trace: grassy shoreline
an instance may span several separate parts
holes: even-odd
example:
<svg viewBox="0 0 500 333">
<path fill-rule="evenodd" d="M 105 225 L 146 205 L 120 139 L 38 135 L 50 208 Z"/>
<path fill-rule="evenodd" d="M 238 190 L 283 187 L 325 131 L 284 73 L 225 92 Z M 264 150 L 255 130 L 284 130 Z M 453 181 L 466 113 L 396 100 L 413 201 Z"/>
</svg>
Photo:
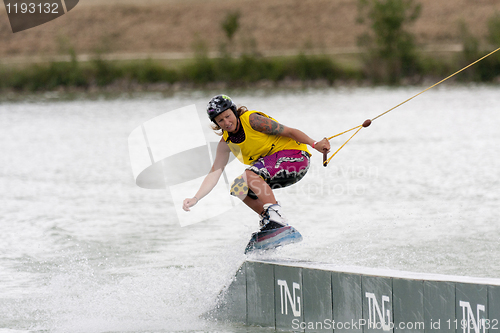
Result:
<svg viewBox="0 0 500 333">
<path fill-rule="evenodd" d="M 219 24 L 209 24 L 212 29 L 219 28 L 220 39 L 196 37 L 192 42 L 193 57 L 184 57 L 162 61 L 149 59 L 121 60 L 110 58 L 111 42 L 120 40 L 118 33 L 109 39 L 104 48 L 97 48 L 93 57 L 77 56 L 77 50 L 70 41 L 60 37 L 60 52 L 65 53 L 68 61 L 61 61 L 64 55 L 60 55 L 58 61 L 28 65 L 0 65 L 0 91 L 31 92 L 61 90 L 93 91 L 98 90 L 109 90 L 124 91 L 150 89 L 169 90 L 181 87 L 204 88 L 212 86 L 229 87 L 281 86 L 289 84 L 330 86 L 342 84 L 355 85 L 410 85 L 430 81 L 436 82 L 479 59 L 500 44 L 500 14 L 494 14 L 484 23 L 487 31 L 486 39 L 473 36 L 465 19 L 458 22 L 459 44 L 461 51 L 444 56 L 438 52 L 430 53 L 417 40 L 411 28 L 429 3 L 424 6 L 416 0 L 349 0 L 350 11 L 357 8 L 357 18 L 355 24 L 364 26 L 357 35 L 357 53 L 340 55 L 321 53 L 316 53 L 312 42 L 302 48 L 295 47 L 297 54 L 265 55 L 259 51 L 256 38 L 248 36 L 244 43 L 240 39 L 245 36 L 244 18 L 252 12 L 230 11 L 226 8 L 217 18 Z M 460 82 L 500 82 L 500 52 L 488 57 L 453 79 Z M 125 14 L 136 19 L 143 14 L 153 14 L 150 10 L 143 13 L 137 8 Z M 296 36 L 292 34 L 288 40 L 295 40 Z M 266 48 L 279 52 L 279 48 Z M 139 50 L 148 50 L 139 46 Z"/>
<path fill-rule="evenodd" d="M 455 72 L 483 55 L 478 53 L 465 57 L 462 52 L 450 57 L 420 56 L 418 68 L 412 76 L 401 76 L 397 83 L 381 81 L 370 76 L 360 61 L 353 60 L 349 65 L 340 62 L 332 56 L 299 54 L 295 56 L 267 57 L 246 54 L 236 57 L 228 55 L 216 58 L 210 58 L 205 55 L 200 55 L 190 61 L 186 61 L 181 65 L 169 66 L 150 59 L 134 61 L 116 61 L 104 60 L 98 56 L 87 62 L 78 62 L 74 53 L 70 62 L 54 62 L 24 66 L 0 66 L 0 94 L 8 91 L 17 92 L 78 91 L 159 91 L 218 87 L 222 88 L 281 87 L 355 85 L 410 85 L 430 81 L 437 81 Z M 500 55 L 496 54 L 485 59 L 453 79 L 460 82 L 474 82 L 491 83 L 500 82 Z"/>
</svg>

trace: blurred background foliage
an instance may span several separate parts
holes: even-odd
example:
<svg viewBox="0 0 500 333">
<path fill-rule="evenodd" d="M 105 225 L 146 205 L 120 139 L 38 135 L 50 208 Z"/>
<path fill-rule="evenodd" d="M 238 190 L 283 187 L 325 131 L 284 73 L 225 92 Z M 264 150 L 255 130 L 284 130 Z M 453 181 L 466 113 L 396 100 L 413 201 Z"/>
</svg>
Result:
<svg viewBox="0 0 500 333">
<path fill-rule="evenodd" d="M 451 57 L 437 57 L 421 51 L 422 47 L 417 44 L 410 28 L 419 18 L 423 7 L 415 0 L 358 0 L 358 15 L 357 22 L 365 28 L 365 32 L 358 36 L 358 46 L 362 51 L 351 64 L 338 63 L 332 55 L 308 53 L 307 45 L 298 55 L 266 57 L 259 53 L 256 42 L 251 37 L 244 39 L 243 52 L 234 53 L 235 36 L 240 33 L 242 12 L 229 10 L 218 24 L 226 39 L 219 40 L 219 51 L 217 55 L 209 54 L 207 46 L 203 40 L 198 40 L 193 44 L 194 58 L 170 63 L 150 59 L 142 60 L 118 61 L 105 60 L 101 50 L 97 50 L 91 61 L 77 61 L 77 56 L 72 46 L 64 47 L 71 60 L 24 66 L 0 66 L 0 88 L 18 91 L 39 91 L 70 88 L 83 90 L 95 87 L 119 86 L 123 90 L 142 85 L 161 85 L 168 88 L 175 83 L 201 87 L 215 83 L 231 86 L 246 86 L 262 82 L 272 85 L 284 81 L 321 82 L 326 85 L 347 82 L 357 84 L 418 84 L 424 80 L 442 78 L 471 63 L 490 51 L 500 47 L 500 13 L 494 13 L 487 22 L 488 35 L 478 37 L 471 34 L 465 21 L 456 25 L 460 35 L 462 50 Z M 477 64 L 458 76 L 457 80 L 479 82 L 497 82 L 500 77 L 500 51 Z"/>
</svg>

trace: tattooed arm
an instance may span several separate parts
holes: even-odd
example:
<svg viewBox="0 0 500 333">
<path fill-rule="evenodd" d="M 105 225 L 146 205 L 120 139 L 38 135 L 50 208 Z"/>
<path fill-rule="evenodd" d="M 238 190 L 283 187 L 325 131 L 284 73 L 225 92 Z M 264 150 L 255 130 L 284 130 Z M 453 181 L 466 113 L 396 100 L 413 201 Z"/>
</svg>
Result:
<svg viewBox="0 0 500 333">
<path fill-rule="evenodd" d="M 298 142 L 307 144 L 312 147 L 315 141 L 303 132 L 299 130 L 294 128 L 288 127 L 273 120 L 257 113 L 250 114 L 249 120 L 251 127 L 255 130 L 267 134 L 272 135 L 276 135 L 288 137 Z M 324 139 L 316 143 L 315 149 L 321 152 L 326 148 L 329 153 L 330 147 L 329 140 Z"/>
</svg>

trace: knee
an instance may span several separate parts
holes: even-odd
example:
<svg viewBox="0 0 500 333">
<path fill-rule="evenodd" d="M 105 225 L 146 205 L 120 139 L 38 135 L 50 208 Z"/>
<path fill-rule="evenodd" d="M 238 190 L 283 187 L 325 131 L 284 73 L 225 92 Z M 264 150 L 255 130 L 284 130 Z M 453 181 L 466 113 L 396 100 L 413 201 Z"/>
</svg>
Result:
<svg viewBox="0 0 500 333">
<path fill-rule="evenodd" d="M 261 182 L 266 182 L 264 176 L 261 175 L 261 174 L 251 170 L 247 169 L 242 176 L 243 176 L 247 183 L 250 184 L 250 187 L 255 184 L 259 184 Z"/>
<path fill-rule="evenodd" d="M 252 171 L 247 169 L 242 176 L 243 176 L 245 180 L 249 180 L 249 181 L 254 178 L 254 177 L 258 175 L 256 173 Z"/>
</svg>

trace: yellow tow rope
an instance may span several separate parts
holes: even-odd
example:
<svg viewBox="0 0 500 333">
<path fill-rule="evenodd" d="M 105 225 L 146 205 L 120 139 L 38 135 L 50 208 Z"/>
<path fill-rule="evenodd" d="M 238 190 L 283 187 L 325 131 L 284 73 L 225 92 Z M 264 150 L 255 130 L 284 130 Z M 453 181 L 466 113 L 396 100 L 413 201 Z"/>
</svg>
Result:
<svg viewBox="0 0 500 333">
<path fill-rule="evenodd" d="M 324 167 L 326 167 L 330 161 L 350 140 L 364 127 L 370 126 L 371 122 L 377 119 L 409 101 L 418 96 L 438 85 L 451 78 L 461 72 L 493 54 L 500 50 L 498 47 L 497 49 L 470 64 L 449 76 L 420 92 L 388 110 L 371 119 L 366 120 L 360 125 L 340 133 L 327 138 L 329 140 L 356 129 L 358 130 L 328 158 L 327 157 L 327 153 L 324 153 L 323 162 Z"/>
</svg>

